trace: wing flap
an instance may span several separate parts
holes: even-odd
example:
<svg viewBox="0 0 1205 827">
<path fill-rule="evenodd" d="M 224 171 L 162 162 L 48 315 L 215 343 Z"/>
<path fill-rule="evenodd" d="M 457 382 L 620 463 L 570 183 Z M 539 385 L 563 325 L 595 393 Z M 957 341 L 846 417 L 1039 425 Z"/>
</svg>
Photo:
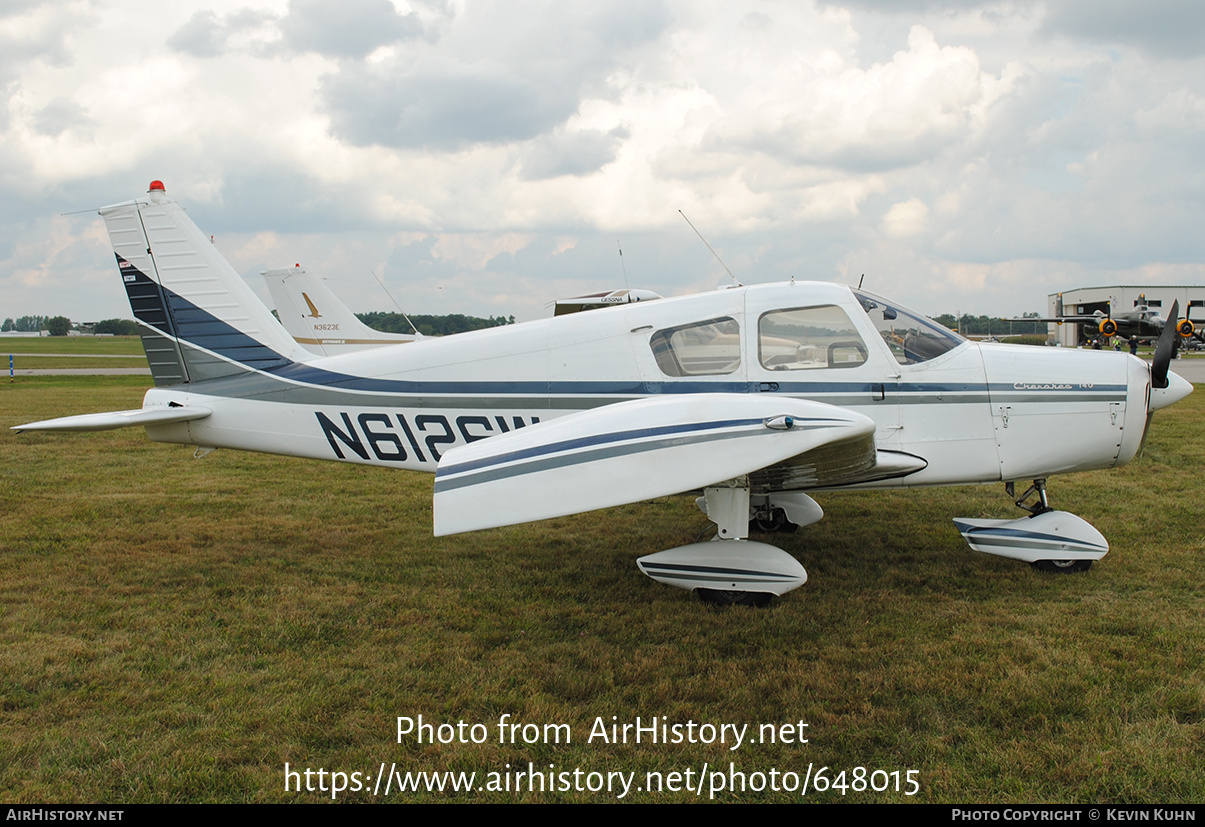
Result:
<svg viewBox="0 0 1205 827">
<path fill-rule="evenodd" d="M 65 417 L 14 426 L 10 429 L 18 432 L 31 431 L 57 431 L 86 432 L 119 429 L 127 427 L 155 425 L 195 420 L 207 417 L 212 413 L 209 409 L 200 407 L 145 408 L 123 411 L 97 413 Z"/>
<path fill-rule="evenodd" d="M 699 489 L 824 450 L 841 454 L 843 464 L 864 471 L 874 465 L 873 421 L 858 413 L 821 403 L 787 398 L 733 394 L 693 394 L 635 400 L 572 414 L 451 450 L 441 459 L 435 481 L 434 517 L 437 536 L 574 514 Z"/>
</svg>

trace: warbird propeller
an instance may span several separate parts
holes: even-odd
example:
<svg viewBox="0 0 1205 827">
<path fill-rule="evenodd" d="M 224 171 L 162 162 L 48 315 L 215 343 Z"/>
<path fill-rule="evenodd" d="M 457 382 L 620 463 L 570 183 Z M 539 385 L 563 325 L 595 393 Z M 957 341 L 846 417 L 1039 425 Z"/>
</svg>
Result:
<svg viewBox="0 0 1205 827">
<path fill-rule="evenodd" d="M 1132 311 L 1112 312 L 1112 299 L 1108 316 L 1099 310 L 1090 315 L 1062 315 L 1062 294 L 1058 295 L 1057 306 L 1060 314 L 1052 317 L 1025 317 L 1010 319 L 1014 321 L 1080 324 L 1084 337 L 1089 340 L 1097 338 L 1110 339 L 1115 336 L 1127 339 L 1158 340 L 1167 326 L 1173 328 L 1182 340 L 1194 338 L 1205 343 L 1201 320 L 1178 319 L 1178 301 L 1176 302 L 1169 320 L 1165 320 L 1147 302 L 1145 294 L 1141 294 Z"/>
<path fill-rule="evenodd" d="M 1062 571 L 1083 569 L 1109 550 L 1103 537 L 1079 517 L 1049 508 L 1045 481 L 1055 474 L 1121 466 L 1137 455 L 1154 411 L 1185 397 L 1193 387 L 1167 369 L 1176 346 L 1174 310 L 1152 369 L 1129 354 L 973 343 L 888 300 L 838 284 L 809 282 L 738 287 L 337 355 L 319 356 L 299 346 L 156 181 L 146 197 L 101 209 L 155 380 L 140 410 L 75 416 L 20 426 L 15 430 L 96 430 L 142 424 L 152 440 L 436 472 L 433 523 L 437 536 L 526 522 L 685 492 L 701 492 L 697 502 L 717 528 L 716 539 L 642 557 L 638 567 L 653 578 L 721 602 L 762 603 L 806 582 L 804 568 L 782 549 L 747 539 L 751 520 L 764 529 L 812 524 L 824 514 L 808 492 L 1002 482 L 1028 514 L 1016 520 L 956 520 L 972 548 Z M 1013 484 L 1033 482 L 1018 499 Z"/>
</svg>

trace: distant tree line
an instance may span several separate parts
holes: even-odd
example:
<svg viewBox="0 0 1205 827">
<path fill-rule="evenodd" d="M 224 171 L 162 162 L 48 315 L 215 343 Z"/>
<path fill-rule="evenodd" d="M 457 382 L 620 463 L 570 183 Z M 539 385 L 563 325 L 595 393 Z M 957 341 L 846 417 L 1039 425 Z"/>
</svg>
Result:
<svg viewBox="0 0 1205 827">
<path fill-rule="evenodd" d="M 458 314 L 442 315 L 431 315 L 417 314 L 409 317 L 423 335 L 447 335 L 516 323 L 514 316 L 482 318 Z M 53 317 L 35 315 L 4 319 L 0 331 L 35 332 L 46 330 L 55 336 L 65 336 L 72 327 L 71 321 L 65 317 L 57 316 Z M 379 331 L 408 334 L 413 332 L 411 326 L 400 313 L 370 312 L 355 315 L 365 324 Z M 140 335 L 139 325 L 131 320 L 114 318 L 101 321 L 95 324 L 91 330 L 96 334 L 119 335 Z"/>
<path fill-rule="evenodd" d="M 18 317 L 17 319 L 6 318 L 0 326 L 0 332 L 39 332 L 46 329 L 52 336 L 65 336 L 72 327 L 72 323 L 68 318 L 61 316 L 52 317 L 36 315 Z"/>
<path fill-rule="evenodd" d="M 1047 335 L 1047 323 L 1014 321 L 997 317 L 964 315 L 960 318 L 948 313 L 931 317 L 934 321 L 953 330 L 958 331 L 965 335 L 989 335 L 993 336 L 1028 335 Z M 1023 316 L 1040 316 L 1036 313 L 1027 313 Z"/>
<path fill-rule="evenodd" d="M 97 323 L 93 329 L 95 334 L 122 335 L 140 335 L 140 329 L 137 323 L 131 320 L 113 318 L 115 319 L 107 319 Z"/>
<path fill-rule="evenodd" d="M 6 318 L 0 328 L 0 332 L 38 332 L 45 329 L 45 324 L 49 317 L 36 315 L 30 316 L 23 316 L 16 319 L 10 318 Z"/>
<path fill-rule="evenodd" d="M 413 314 L 408 316 L 422 335 L 450 335 L 475 330 L 501 326 L 515 323 L 515 316 L 482 318 L 458 314 L 438 315 Z M 372 328 L 382 332 L 409 334 L 414 331 L 401 313 L 370 312 L 355 314 L 363 323 Z"/>
<path fill-rule="evenodd" d="M 48 316 L 33 315 L 16 318 L 6 318 L 0 326 L 0 332 L 34 332 L 47 331 L 53 336 L 66 336 L 73 327 L 71 320 L 62 316 Z M 121 335 L 138 335 L 140 331 L 136 322 L 130 320 L 113 318 L 96 323 L 92 328 L 92 332 L 96 334 Z"/>
</svg>

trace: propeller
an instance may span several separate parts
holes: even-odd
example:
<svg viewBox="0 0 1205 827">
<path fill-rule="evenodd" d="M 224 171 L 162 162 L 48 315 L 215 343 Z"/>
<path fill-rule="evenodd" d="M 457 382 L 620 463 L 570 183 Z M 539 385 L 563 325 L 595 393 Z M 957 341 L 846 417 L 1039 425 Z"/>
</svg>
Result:
<svg viewBox="0 0 1205 827">
<path fill-rule="evenodd" d="M 1168 319 L 1164 325 L 1157 344 L 1151 368 L 1152 388 L 1164 389 L 1169 386 L 1168 373 L 1170 362 L 1175 354 L 1178 344 L 1177 333 L 1178 311 L 1178 299 L 1171 306 Z"/>
</svg>

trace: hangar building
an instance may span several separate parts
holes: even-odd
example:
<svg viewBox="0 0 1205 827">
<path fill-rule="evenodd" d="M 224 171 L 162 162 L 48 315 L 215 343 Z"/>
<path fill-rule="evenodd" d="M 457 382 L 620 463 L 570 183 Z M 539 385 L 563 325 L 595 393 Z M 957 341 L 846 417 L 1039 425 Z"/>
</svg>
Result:
<svg viewBox="0 0 1205 827">
<path fill-rule="evenodd" d="M 1205 319 L 1205 285 L 1172 286 L 1160 285 L 1121 285 L 1113 286 L 1081 288 L 1048 295 L 1047 316 L 1052 317 L 1063 315 L 1091 315 L 1098 310 L 1107 315 L 1131 311 L 1145 299 L 1146 304 L 1165 318 L 1174 300 L 1179 300 L 1180 316 L 1185 317 L 1185 308 L 1193 308 L 1189 317 L 1197 323 Z M 1061 345 L 1074 347 L 1087 340 L 1079 324 L 1050 324 L 1049 331 Z"/>
</svg>

